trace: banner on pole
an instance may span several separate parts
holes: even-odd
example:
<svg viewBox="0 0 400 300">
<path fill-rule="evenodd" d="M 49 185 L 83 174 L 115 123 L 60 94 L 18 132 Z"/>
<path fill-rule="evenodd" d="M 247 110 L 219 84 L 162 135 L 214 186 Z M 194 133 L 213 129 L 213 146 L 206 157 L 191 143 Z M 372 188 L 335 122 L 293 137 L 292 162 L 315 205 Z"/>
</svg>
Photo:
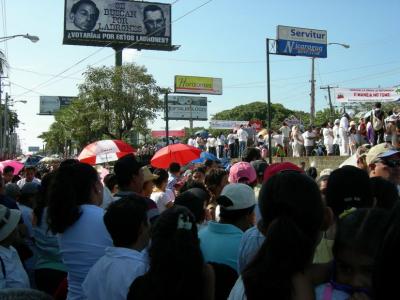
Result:
<svg viewBox="0 0 400 300">
<path fill-rule="evenodd" d="M 224 120 L 214 120 L 210 121 L 210 128 L 215 129 L 235 129 L 239 128 L 242 125 L 247 126 L 249 123 L 249 121 L 242 121 Z"/>
<path fill-rule="evenodd" d="M 372 88 L 335 88 L 334 90 L 335 98 L 338 102 L 342 103 L 361 102 L 389 102 L 400 101 L 400 88 L 396 88 L 386 88 L 382 89 L 380 88 L 376 89 Z"/>
</svg>

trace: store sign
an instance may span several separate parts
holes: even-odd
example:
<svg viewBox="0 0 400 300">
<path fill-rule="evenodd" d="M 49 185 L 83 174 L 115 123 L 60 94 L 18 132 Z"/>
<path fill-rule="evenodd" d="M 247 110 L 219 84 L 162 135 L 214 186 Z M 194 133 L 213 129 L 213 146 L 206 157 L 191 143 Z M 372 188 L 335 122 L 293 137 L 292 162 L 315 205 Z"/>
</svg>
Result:
<svg viewBox="0 0 400 300">
<path fill-rule="evenodd" d="M 199 120 L 204 121 L 208 120 L 207 115 L 207 98 L 205 97 L 186 96 L 168 95 L 168 119 L 173 120 Z"/>
<path fill-rule="evenodd" d="M 171 51 L 171 4 L 165 3 L 119 0 L 65 0 L 64 19 L 64 33 L 63 44 L 130 48 L 139 49 L 164 50 Z"/>
<path fill-rule="evenodd" d="M 184 137 L 185 135 L 185 131 L 184 129 L 182 130 L 169 130 L 168 133 L 170 137 Z M 166 131 L 164 130 L 153 130 L 151 134 L 152 134 L 152 137 L 157 138 L 164 138 L 166 135 Z"/>
<path fill-rule="evenodd" d="M 327 30 L 319 30 L 295 27 L 292 27 L 279 25 L 277 28 L 277 54 L 285 55 L 302 56 L 323 58 L 327 57 Z"/>
<path fill-rule="evenodd" d="M 220 78 L 203 77 L 189 76 L 175 75 L 175 93 L 199 94 L 205 94 L 222 95 L 222 79 Z"/>
<path fill-rule="evenodd" d="M 387 102 L 400 101 L 400 88 L 372 89 L 374 88 L 335 88 L 334 92 L 336 100 L 341 103 L 362 102 Z"/>
</svg>

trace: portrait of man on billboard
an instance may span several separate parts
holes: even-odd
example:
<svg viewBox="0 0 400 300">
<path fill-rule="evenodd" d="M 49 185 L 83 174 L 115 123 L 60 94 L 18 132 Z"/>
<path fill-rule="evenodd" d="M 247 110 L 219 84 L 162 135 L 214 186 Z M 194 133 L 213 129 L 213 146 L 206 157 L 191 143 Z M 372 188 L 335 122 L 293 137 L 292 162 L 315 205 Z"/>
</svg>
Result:
<svg viewBox="0 0 400 300">
<path fill-rule="evenodd" d="M 72 6 L 69 16 L 71 21 L 78 30 L 87 31 L 92 31 L 96 24 L 99 17 L 99 10 L 96 5 L 92 0 L 80 0 Z"/>
<path fill-rule="evenodd" d="M 165 36 L 166 28 L 166 20 L 164 16 L 163 10 L 158 6 L 153 4 L 146 6 L 143 11 L 143 22 L 146 29 L 146 34 L 149 36 L 161 37 Z"/>
</svg>

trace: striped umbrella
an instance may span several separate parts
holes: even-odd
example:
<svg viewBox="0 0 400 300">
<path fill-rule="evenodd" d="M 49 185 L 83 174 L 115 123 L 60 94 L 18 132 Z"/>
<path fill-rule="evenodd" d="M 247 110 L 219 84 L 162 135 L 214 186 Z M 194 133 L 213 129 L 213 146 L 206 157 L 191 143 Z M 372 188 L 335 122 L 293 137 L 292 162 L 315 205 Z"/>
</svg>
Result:
<svg viewBox="0 0 400 300">
<path fill-rule="evenodd" d="M 101 140 L 88 145 L 87 145 L 78 156 L 79 161 L 85 163 L 92 165 L 114 161 L 118 160 L 119 158 L 132 153 L 136 150 L 128 144 L 120 140 Z"/>
</svg>

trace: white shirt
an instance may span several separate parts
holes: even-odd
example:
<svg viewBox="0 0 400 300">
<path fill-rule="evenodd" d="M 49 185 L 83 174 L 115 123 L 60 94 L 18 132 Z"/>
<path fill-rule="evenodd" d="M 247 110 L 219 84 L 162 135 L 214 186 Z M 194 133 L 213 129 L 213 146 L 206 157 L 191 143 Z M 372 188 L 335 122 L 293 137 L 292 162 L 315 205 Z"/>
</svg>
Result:
<svg viewBox="0 0 400 300">
<path fill-rule="evenodd" d="M 0 246 L 0 256 L 4 264 L 5 272 L 5 277 L 0 264 L 0 289 L 9 288 L 30 288 L 30 284 L 28 276 L 22 264 L 18 254 L 16 250 L 11 246 L 7 248 L 3 246 Z"/>
<path fill-rule="evenodd" d="M 105 255 L 98 260 L 90 270 L 82 285 L 83 292 L 88 300 L 107 300 L 111 299 L 116 300 L 125 300 L 129 291 L 129 288 L 133 281 L 138 277 L 145 274 L 148 270 L 149 264 L 146 252 L 138 252 L 138 251 L 126 248 L 114 247 L 108 247 L 105 251 Z"/>
<path fill-rule="evenodd" d="M 218 146 L 222 146 L 226 143 L 225 142 L 226 139 L 224 135 L 219 135 L 221 136 L 217 137 L 217 142 Z"/>
<path fill-rule="evenodd" d="M 193 138 L 189 138 L 188 143 L 187 144 L 194 147 L 196 146 L 196 143 L 194 139 Z"/>
<path fill-rule="evenodd" d="M 340 121 L 339 127 L 341 128 L 345 128 L 343 129 L 348 130 L 349 126 L 349 122 L 347 118 L 346 117 L 342 117 Z"/>
<path fill-rule="evenodd" d="M 160 214 L 167 209 L 166 204 L 170 202 L 171 202 L 170 196 L 165 192 L 153 192 L 150 197 L 156 203 Z"/>
<path fill-rule="evenodd" d="M 242 142 L 247 142 L 248 136 L 248 134 L 244 129 L 240 128 L 237 132 L 238 138 L 240 143 L 241 140 Z"/>
<path fill-rule="evenodd" d="M 323 130 L 324 144 L 329 145 L 333 144 L 333 140 L 332 133 L 333 132 L 331 128 L 324 128 Z"/>
<path fill-rule="evenodd" d="M 26 178 L 23 178 L 17 182 L 17 184 L 22 190 L 22 188 L 25 184 L 26 182 Z M 35 177 L 34 177 L 32 181 L 30 181 L 37 184 L 41 184 L 41 180 Z"/>
<path fill-rule="evenodd" d="M 288 126 L 283 126 L 278 130 L 280 130 L 284 138 L 289 138 L 289 137 L 291 130 Z"/>
<path fill-rule="evenodd" d="M 333 134 L 334 138 L 333 140 L 333 144 L 338 144 L 336 145 L 340 144 L 339 128 L 338 124 L 337 126 L 336 124 L 333 128 Z"/>
<path fill-rule="evenodd" d="M 68 300 L 84 299 L 82 288 L 82 283 L 91 267 L 96 263 L 98 259 L 104 255 L 106 248 L 112 246 L 112 240 L 103 222 L 104 210 L 98 206 L 85 204 L 80 206 L 82 213 L 78 220 L 63 233 L 58 235 L 61 256 L 68 271 Z"/>
<path fill-rule="evenodd" d="M 228 144 L 234 144 L 235 142 L 236 135 L 232 133 L 227 136 L 228 142 Z"/>
<path fill-rule="evenodd" d="M 314 139 L 316 135 L 312 132 L 307 131 L 303 133 L 304 142 L 304 146 L 314 146 Z"/>
<path fill-rule="evenodd" d="M 217 145 L 217 141 L 215 137 L 211 137 L 207 139 L 208 148 L 209 147 L 216 147 Z"/>
</svg>

